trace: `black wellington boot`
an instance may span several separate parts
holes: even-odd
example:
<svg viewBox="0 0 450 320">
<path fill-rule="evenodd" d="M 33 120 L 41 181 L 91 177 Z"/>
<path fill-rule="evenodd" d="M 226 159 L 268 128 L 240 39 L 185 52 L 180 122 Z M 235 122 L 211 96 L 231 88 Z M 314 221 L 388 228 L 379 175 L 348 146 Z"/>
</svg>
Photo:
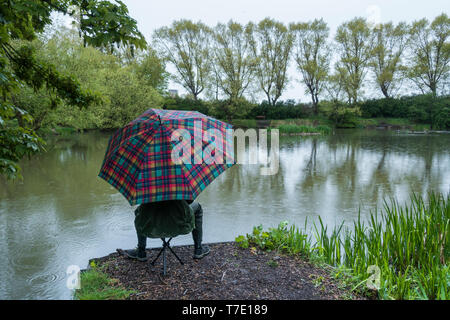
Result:
<svg viewBox="0 0 450 320">
<path fill-rule="evenodd" d="M 130 250 L 126 250 L 124 251 L 127 257 L 133 259 L 143 262 L 147 261 L 148 259 L 146 252 L 146 237 L 138 235 L 138 246 L 134 249 Z"/>
<path fill-rule="evenodd" d="M 203 211 L 199 203 L 198 202 L 194 202 L 190 205 L 194 211 L 195 221 L 195 227 L 192 233 L 193 238 L 194 242 L 194 253 L 193 258 L 196 259 L 200 259 L 209 254 L 210 250 L 208 246 L 204 245 L 202 247 L 202 223 Z"/>
</svg>

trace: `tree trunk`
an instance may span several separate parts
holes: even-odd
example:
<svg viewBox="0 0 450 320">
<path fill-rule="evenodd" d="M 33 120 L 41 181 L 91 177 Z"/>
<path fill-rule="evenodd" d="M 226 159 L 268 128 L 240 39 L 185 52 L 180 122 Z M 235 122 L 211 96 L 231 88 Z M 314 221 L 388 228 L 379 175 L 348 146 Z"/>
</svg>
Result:
<svg viewBox="0 0 450 320">
<path fill-rule="evenodd" d="M 381 84 L 380 87 L 382 92 L 385 97 L 386 98 L 390 98 L 388 91 L 385 85 L 383 84 Z"/>
</svg>

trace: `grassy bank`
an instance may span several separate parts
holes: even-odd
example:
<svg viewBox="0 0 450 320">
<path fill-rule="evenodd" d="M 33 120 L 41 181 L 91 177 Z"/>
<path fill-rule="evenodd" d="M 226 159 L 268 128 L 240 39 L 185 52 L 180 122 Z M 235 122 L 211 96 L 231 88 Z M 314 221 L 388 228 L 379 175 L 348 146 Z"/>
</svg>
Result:
<svg viewBox="0 0 450 320">
<path fill-rule="evenodd" d="M 366 128 L 385 127 L 395 129 L 400 129 L 420 131 L 430 130 L 430 124 L 419 124 L 405 118 L 354 118 L 351 122 L 346 124 L 344 128 L 359 128 L 363 129 Z M 317 116 L 317 117 L 274 120 L 267 120 L 268 126 L 272 128 L 278 128 L 283 127 L 288 132 L 294 130 L 293 132 L 322 132 L 320 131 L 309 131 L 306 127 L 310 127 L 312 128 L 326 126 L 330 128 L 337 126 L 327 118 L 323 116 Z M 240 128 L 258 128 L 258 121 L 254 119 L 234 119 L 229 122 L 235 127 Z M 304 127 L 302 130 L 302 128 L 294 128 L 296 127 Z"/>
<path fill-rule="evenodd" d="M 125 289 L 124 287 L 119 284 L 118 280 L 111 278 L 102 270 L 107 266 L 97 267 L 95 263 L 91 262 L 89 270 L 82 272 L 80 276 L 81 280 L 80 289 L 76 290 L 74 296 L 75 300 L 120 300 L 127 299 L 134 291 Z"/>
<path fill-rule="evenodd" d="M 430 130 L 430 124 L 423 124 L 415 123 L 405 118 L 357 118 L 355 121 L 355 127 L 360 128 L 368 128 L 373 127 L 388 126 L 396 128 L 401 128 L 408 129 L 416 131 L 421 131 Z"/>
<path fill-rule="evenodd" d="M 321 134 L 330 134 L 332 131 L 331 127 L 324 125 L 313 126 L 303 125 L 288 124 L 284 124 L 277 127 L 279 130 L 281 134 L 295 134 L 299 133 L 314 134 L 312 133 Z"/>
<path fill-rule="evenodd" d="M 307 118 L 299 118 L 279 120 L 268 120 L 264 123 L 270 128 L 275 128 L 279 129 L 281 133 L 291 134 L 300 133 L 312 133 L 329 134 L 335 126 L 330 120 L 322 116 Z M 392 129 L 403 129 L 417 131 L 425 131 L 430 130 L 430 125 L 424 124 L 418 124 L 404 118 L 357 118 L 346 128 L 358 128 L 362 129 L 366 128 L 385 127 Z M 43 136 L 59 135 L 64 136 L 70 135 L 81 131 L 92 130 L 101 130 L 99 129 L 85 129 L 83 130 L 70 127 L 57 126 L 53 128 L 44 127 L 38 130 L 38 133 Z M 223 120 L 229 122 L 235 128 L 259 128 L 257 119 L 234 119 L 229 121 Z M 109 129 L 112 133 L 115 129 Z"/>
<path fill-rule="evenodd" d="M 256 247 L 266 250 L 278 250 L 293 255 L 301 255 L 328 265 L 336 278 L 342 278 L 351 283 L 355 291 L 369 295 L 376 294 L 379 299 L 450 299 L 449 283 L 450 279 L 449 265 L 450 243 L 450 198 L 440 195 L 430 194 L 428 200 L 413 196 L 409 205 L 402 206 L 393 200 L 380 212 L 371 213 L 367 226 L 359 219 L 355 221 L 352 228 L 344 228 L 342 224 L 329 231 L 320 218 L 318 224 L 313 224 L 313 236 L 306 232 L 307 222 L 302 230 L 294 226 L 288 227 L 285 221 L 277 227 L 264 231 L 262 226 L 255 227 L 252 233 L 235 239 L 243 247 Z"/>
</svg>

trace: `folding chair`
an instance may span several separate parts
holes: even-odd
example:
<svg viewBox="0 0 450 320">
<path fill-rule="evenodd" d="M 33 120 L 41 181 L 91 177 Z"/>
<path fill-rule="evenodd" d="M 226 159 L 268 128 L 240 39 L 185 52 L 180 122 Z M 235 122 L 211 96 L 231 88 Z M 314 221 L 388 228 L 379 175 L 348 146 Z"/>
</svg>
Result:
<svg viewBox="0 0 450 320">
<path fill-rule="evenodd" d="M 188 205 L 186 201 L 162 201 L 153 203 L 145 203 L 139 206 L 135 211 L 135 225 L 137 233 L 148 238 L 158 239 L 162 239 L 162 247 L 157 256 L 150 263 L 153 267 L 161 255 L 163 259 L 163 275 L 166 275 L 167 266 L 166 265 L 166 253 L 167 249 L 171 252 L 182 265 L 184 264 L 180 257 L 174 252 L 170 245 L 170 241 L 177 236 L 191 233 L 195 225 L 194 213 L 192 208 Z"/>
<path fill-rule="evenodd" d="M 181 259 L 173 250 L 170 246 L 170 241 L 171 241 L 173 237 L 169 238 L 169 240 L 167 240 L 167 242 L 165 238 L 161 238 L 163 245 L 161 249 L 156 257 L 151 263 L 152 266 L 154 266 L 155 262 L 158 260 L 162 253 L 163 265 L 163 274 L 165 277 L 166 273 L 166 249 L 169 249 L 172 253 L 177 259 L 180 263 L 182 265 L 184 265 L 184 263 Z"/>
</svg>

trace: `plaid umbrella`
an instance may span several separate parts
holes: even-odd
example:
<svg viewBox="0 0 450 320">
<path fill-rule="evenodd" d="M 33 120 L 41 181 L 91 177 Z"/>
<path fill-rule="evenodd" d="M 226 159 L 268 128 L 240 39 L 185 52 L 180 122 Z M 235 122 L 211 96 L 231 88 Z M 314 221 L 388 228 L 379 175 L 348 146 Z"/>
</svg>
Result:
<svg viewBox="0 0 450 320">
<path fill-rule="evenodd" d="M 104 160 L 99 175 L 124 195 L 131 205 L 143 203 L 170 200 L 194 199 L 219 175 L 234 164 L 233 143 L 231 132 L 231 125 L 207 116 L 199 112 L 171 110 L 150 109 L 121 129 L 117 130 L 110 139 Z M 193 152 L 188 155 L 181 151 L 182 146 L 188 147 Z M 185 156 L 184 161 L 174 158 L 178 155 Z"/>
</svg>

